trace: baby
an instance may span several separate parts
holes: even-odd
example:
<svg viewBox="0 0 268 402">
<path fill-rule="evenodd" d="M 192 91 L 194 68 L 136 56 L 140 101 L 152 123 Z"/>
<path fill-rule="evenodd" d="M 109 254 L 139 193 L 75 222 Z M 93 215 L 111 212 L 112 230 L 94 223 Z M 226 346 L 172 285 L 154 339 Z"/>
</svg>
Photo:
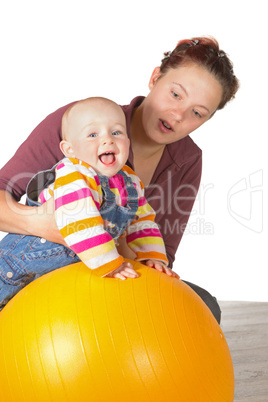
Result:
<svg viewBox="0 0 268 402">
<path fill-rule="evenodd" d="M 55 204 L 55 216 L 57 225 L 66 243 L 86 265 L 101 275 L 106 274 L 112 271 L 114 276 L 120 278 L 136 276 L 136 272 L 132 269 L 131 265 L 124 262 L 123 257 L 118 254 L 116 246 L 117 239 L 124 234 L 129 247 L 135 252 L 138 261 L 147 262 L 150 266 L 157 267 L 161 269 L 167 267 L 168 262 L 162 237 L 154 220 L 154 212 L 145 200 L 143 184 L 131 169 L 125 165 L 129 152 L 129 141 L 126 131 L 126 125 L 124 113 L 116 103 L 103 98 L 89 98 L 73 105 L 63 116 L 62 125 L 63 140 L 60 145 L 62 152 L 67 157 L 57 165 L 55 182 L 40 194 L 40 200 L 44 203 L 53 193 Z"/>
<path fill-rule="evenodd" d="M 124 113 L 116 103 L 104 98 L 89 98 L 73 104 L 65 113 L 62 120 L 62 139 L 60 146 L 65 158 L 49 171 L 38 173 L 30 182 L 27 188 L 27 197 L 29 205 L 40 205 L 53 196 L 55 204 L 55 217 L 57 225 L 68 247 L 31 236 L 8 234 L 1 242 L 3 246 L 0 250 L 0 310 L 10 298 L 29 282 L 50 271 L 81 260 L 98 275 L 124 279 L 138 276 L 130 263 L 125 262 L 117 250 L 117 239 L 124 235 L 128 245 L 136 255 L 136 260 L 172 276 L 179 277 L 167 267 L 168 262 L 162 237 L 157 225 L 154 221 L 155 213 L 145 199 L 143 184 L 131 168 L 125 165 L 129 151 L 129 141 L 126 131 L 126 125 Z"/>
</svg>

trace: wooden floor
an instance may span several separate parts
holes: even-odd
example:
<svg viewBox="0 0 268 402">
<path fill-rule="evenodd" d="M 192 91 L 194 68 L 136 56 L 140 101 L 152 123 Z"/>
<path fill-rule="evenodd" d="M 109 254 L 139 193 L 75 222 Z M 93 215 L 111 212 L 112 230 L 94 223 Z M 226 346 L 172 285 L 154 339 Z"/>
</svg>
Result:
<svg viewBox="0 0 268 402">
<path fill-rule="evenodd" d="M 235 377 L 235 402 L 241 401 L 246 402 L 268 402 L 268 303 L 244 302 L 228 302 L 219 302 L 222 312 L 222 318 L 221 327 L 229 346 L 233 361 Z"/>
</svg>

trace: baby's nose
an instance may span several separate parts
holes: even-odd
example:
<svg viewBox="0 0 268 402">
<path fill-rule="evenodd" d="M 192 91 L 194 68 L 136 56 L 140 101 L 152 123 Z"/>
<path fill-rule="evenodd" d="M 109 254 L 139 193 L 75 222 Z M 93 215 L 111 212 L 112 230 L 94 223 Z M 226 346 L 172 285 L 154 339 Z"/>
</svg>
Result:
<svg viewBox="0 0 268 402">
<path fill-rule="evenodd" d="M 113 144 L 114 141 L 112 136 L 107 136 L 105 137 L 104 137 L 102 142 L 104 146 L 105 145 Z"/>
</svg>

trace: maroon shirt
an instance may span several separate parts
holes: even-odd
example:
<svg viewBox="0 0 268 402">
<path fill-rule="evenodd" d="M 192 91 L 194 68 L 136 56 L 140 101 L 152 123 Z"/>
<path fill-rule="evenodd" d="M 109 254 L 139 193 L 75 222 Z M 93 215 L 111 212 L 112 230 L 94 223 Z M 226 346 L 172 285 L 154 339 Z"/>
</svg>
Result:
<svg viewBox="0 0 268 402">
<path fill-rule="evenodd" d="M 156 221 L 160 228 L 165 244 L 170 268 L 175 258 L 175 254 L 186 226 L 200 184 L 202 164 L 202 152 L 189 136 L 166 146 L 149 186 L 145 190 L 146 199 L 156 212 Z M 39 171 L 48 169 L 64 157 L 58 145 L 62 139 L 61 130 L 61 122 L 63 114 L 71 104 L 68 104 L 48 116 L 37 126 L 11 159 L 0 171 L 0 190 L 8 190 L 18 202 L 25 193 L 26 186 L 32 176 Z M 122 107 L 126 116 L 128 135 L 130 132 L 130 122 L 134 108 L 140 105 L 145 97 L 135 97 L 130 104 Z M 128 164 L 134 171 L 132 149 L 130 145 Z"/>
</svg>

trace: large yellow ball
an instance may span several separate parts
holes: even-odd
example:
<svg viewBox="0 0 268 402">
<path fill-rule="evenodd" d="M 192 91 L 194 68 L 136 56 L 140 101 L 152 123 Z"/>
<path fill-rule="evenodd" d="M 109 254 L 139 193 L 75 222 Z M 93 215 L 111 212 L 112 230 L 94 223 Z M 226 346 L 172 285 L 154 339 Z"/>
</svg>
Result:
<svg viewBox="0 0 268 402">
<path fill-rule="evenodd" d="M 0 402 L 33 402 L 66 401 L 157 402 L 188 401 L 199 402 L 232 402 L 234 394 L 234 378 L 232 362 L 228 346 L 220 327 L 207 307 L 188 286 L 179 280 L 137 263 L 133 263 L 140 276 L 136 279 L 122 280 L 98 277 L 81 262 L 58 270 L 34 281 L 16 295 L 0 313 Z"/>
</svg>

